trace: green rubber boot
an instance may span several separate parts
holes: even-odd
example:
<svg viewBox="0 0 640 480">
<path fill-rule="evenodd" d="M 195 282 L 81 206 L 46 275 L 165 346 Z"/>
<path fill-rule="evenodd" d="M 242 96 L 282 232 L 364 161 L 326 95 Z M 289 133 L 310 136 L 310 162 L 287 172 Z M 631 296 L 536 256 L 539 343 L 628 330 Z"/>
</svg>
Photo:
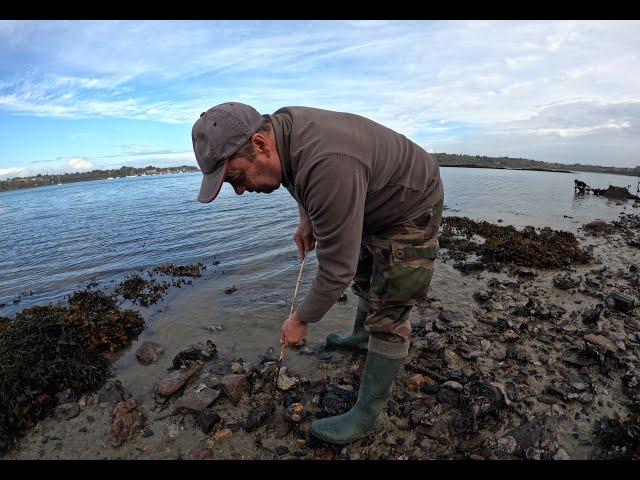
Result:
<svg viewBox="0 0 640 480">
<path fill-rule="evenodd" d="M 329 443 L 342 444 L 364 437 L 373 432 L 382 426 L 381 413 L 386 406 L 391 394 L 394 379 L 405 361 L 406 353 L 397 356 L 401 358 L 391 358 L 372 351 L 372 346 L 370 342 L 356 404 L 349 411 L 343 414 L 313 421 L 310 426 L 310 433 L 316 437 Z M 395 349 L 404 344 L 395 344 L 371 338 L 377 342 L 392 345 L 391 349 Z"/>
<path fill-rule="evenodd" d="M 359 301 L 353 332 L 351 335 L 346 335 L 336 332 L 331 333 L 326 337 L 327 347 L 332 348 L 355 350 L 367 350 L 369 335 L 365 330 L 364 326 L 368 311 L 366 302 L 362 299 L 359 299 Z"/>
</svg>

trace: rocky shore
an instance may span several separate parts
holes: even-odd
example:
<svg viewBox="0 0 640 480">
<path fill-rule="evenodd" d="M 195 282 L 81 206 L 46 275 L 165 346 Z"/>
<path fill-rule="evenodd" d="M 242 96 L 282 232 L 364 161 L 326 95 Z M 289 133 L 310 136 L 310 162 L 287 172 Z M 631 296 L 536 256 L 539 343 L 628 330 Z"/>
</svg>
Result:
<svg viewBox="0 0 640 480">
<path fill-rule="evenodd" d="M 384 429 L 349 445 L 335 446 L 318 441 L 307 433 L 312 420 L 348 411 L 356 397 L 365 355 L 329 351 L 323 343 L 307 343 L 287 351 L 287 356 L 302 355 L 312 360 L 315 368 L 293 371 L 284 366 L 275 390 L 277 352 L 270 350 L 251 360 L 221 355 L 211 339 L 172 352 L 154 341 L 143 342 L 135 354 L 142 365 L 162 364 L 167 374 L 153 386 L 152 394 L 135 399 L 114 376 L 96 389 L 82 393 L 68 387 L 58 392 L 50 413 L 25 432 L 3 457 L 9 459 L 541 459 L 599 459 L 640 458 L 640 216 L 624 214 L 618 221 L 586 224 L 577 235 L 545 229 L 515 229 L 457 217 L 444 218 L 439 263 L 455 264 L 462 282 L 473 286 L 474 294 L 465 305 L 432 296 L 417 308 L 409 357 L 396 383 L 386 414 Z M 119 292 L 147 304 L 163 293 L 161 284 L 144 286 L 133 276 Z M 4 324 L 3 336 L 14 327 Z"/>
</svg>

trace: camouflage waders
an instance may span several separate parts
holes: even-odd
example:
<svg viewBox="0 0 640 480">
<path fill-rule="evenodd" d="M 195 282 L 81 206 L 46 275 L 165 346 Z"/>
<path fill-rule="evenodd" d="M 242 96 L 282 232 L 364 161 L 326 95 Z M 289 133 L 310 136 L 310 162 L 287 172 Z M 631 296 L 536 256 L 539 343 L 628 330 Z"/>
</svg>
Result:
<svg viewBox="0 0 640 480">
<path fill-rule="evenodd" d="M 394 380 L 401 368 L 408 353 L 411 331 L 409 316 L 412 307 L 425 298 L 433 274 L 434 264 L 438 251 L 437 231 L 440 225 L 443 200 L 415 220 L 363 238 L 357 272 L 352 289 L 367 304 L 361 309 L 366 313 L 365 329 L 369 334 L 367 355 L 356 402 L 350 410 L 340 415 L 315 420 L 311 423 L 309 431 L 314 436 L 330 443 L 342 444 L 361 438 L 382 427 L 381 415 L 391 396 Z"/>
<path fill-rule="evenodd" d="M 365 322 L 365 329 L 370 335 L 369 350 L 386 356 L 403 357 L 407 355 L 411 332 L 409 316 L 413 306 L 425 299 L 430 284 L 439 247 L 437 235 L 440 226 L 443 204 L 443 199 L 414 220 L 371 235 L 364 235 L 362 242 L 357 270 L 352 287 L 353 292 L 367 303 L 369 312 Z M 399 345 L 389 348 L 389 342 Z"/>
</svg>

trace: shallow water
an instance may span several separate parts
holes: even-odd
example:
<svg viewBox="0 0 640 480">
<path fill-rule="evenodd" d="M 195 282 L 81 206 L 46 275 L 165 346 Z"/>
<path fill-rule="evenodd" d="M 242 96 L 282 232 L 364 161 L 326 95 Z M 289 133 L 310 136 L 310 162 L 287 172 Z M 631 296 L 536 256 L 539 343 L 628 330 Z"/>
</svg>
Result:
<svg viewBox="0 0 640 480">
<path fill-rule="evenodd" d="M 277 347 L 280 324 L 287 318 L 299 265 L 292 238 L 299 219 L 295 202 L 283 187 L 269 195 L 248 193 L 238 197 L 226 183 L 217 200 L 205 206 L 194 201 L 202 178 L 199 173 L 103 180 L 0 193 L 0 303 L 8 304 L 0 312 L 0 316 L 11 316 L 27 306 L 58 301 L 82 284 L 94 280 L 107 287 L 128 272 L 168 262 L 177 264 L 203 262 L 208 266 L 204 276 L 189 287 L 173 290 L 163 302 L 146 310 L 147 329 L 115 366 L 127 372 L 134 385 L 139 375 L 159 375 L 177 350 L 196 341 L 212 338 L 222 354 L 252 360 L 269 346 Z M 622 203 L 591 195 L 575 195 L 572 180 L 577 177 L 593 187 L 632 185 L 635 192 L 636 178 L 592 173 L 579 174 L 459 168 L 441 168 L 445 189 L 445 215 L 458 215 L 518 226 L 548 226 L 572 231 L 594 218 L 613 220 L 623 211 L 636 212 L 631 201 Z M 329 331 L 349 328 L 358 302 L 351 293 L 347 304 L 336 304 L 320 323 L 310 327 L 308 341 L 320 342 Z M 471 299 L 459 275 L 450 265 L 438 263 L 430 295 L 437 297 L 456 295 L 462 303 Z M 144 368 L 135 367 L 134 349 L 142 340 L 153 338 L 167 347 L 167 362 Z M 309 288 L 318 266 L 314 252 L 306 262 L 298 302 Z M 291 353 L 293 365 L 310 367 L 310 358 Z M 205 327 L 221 322 L 225 329 L 211 334 Z M 234 284 L 239 289 L 227 296 L 224 289 Z M 11 303 L 20 293 L 27 293 L 16 306 Z"/>
</svg>

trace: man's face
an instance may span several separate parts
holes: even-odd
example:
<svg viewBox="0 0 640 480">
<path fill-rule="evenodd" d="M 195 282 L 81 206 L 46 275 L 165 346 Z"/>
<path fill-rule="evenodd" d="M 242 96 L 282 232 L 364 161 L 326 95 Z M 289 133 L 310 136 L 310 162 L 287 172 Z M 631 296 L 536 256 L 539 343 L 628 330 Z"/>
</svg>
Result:
<svg viewBox="0 0 640 480">
<path fill-rule="evenodd" d="M 254 161 L 250 161 L 241 157 L 230 160 L 227 164 L 224 181 L 230 183 L 237 195 L 241 195 L 246 191 L 260 193 L 270 193 L 279 188 L 280 184 L 281 173 L 279 169 L 274 168 L 273 163 L 258 152 Z"/>
</svg>

